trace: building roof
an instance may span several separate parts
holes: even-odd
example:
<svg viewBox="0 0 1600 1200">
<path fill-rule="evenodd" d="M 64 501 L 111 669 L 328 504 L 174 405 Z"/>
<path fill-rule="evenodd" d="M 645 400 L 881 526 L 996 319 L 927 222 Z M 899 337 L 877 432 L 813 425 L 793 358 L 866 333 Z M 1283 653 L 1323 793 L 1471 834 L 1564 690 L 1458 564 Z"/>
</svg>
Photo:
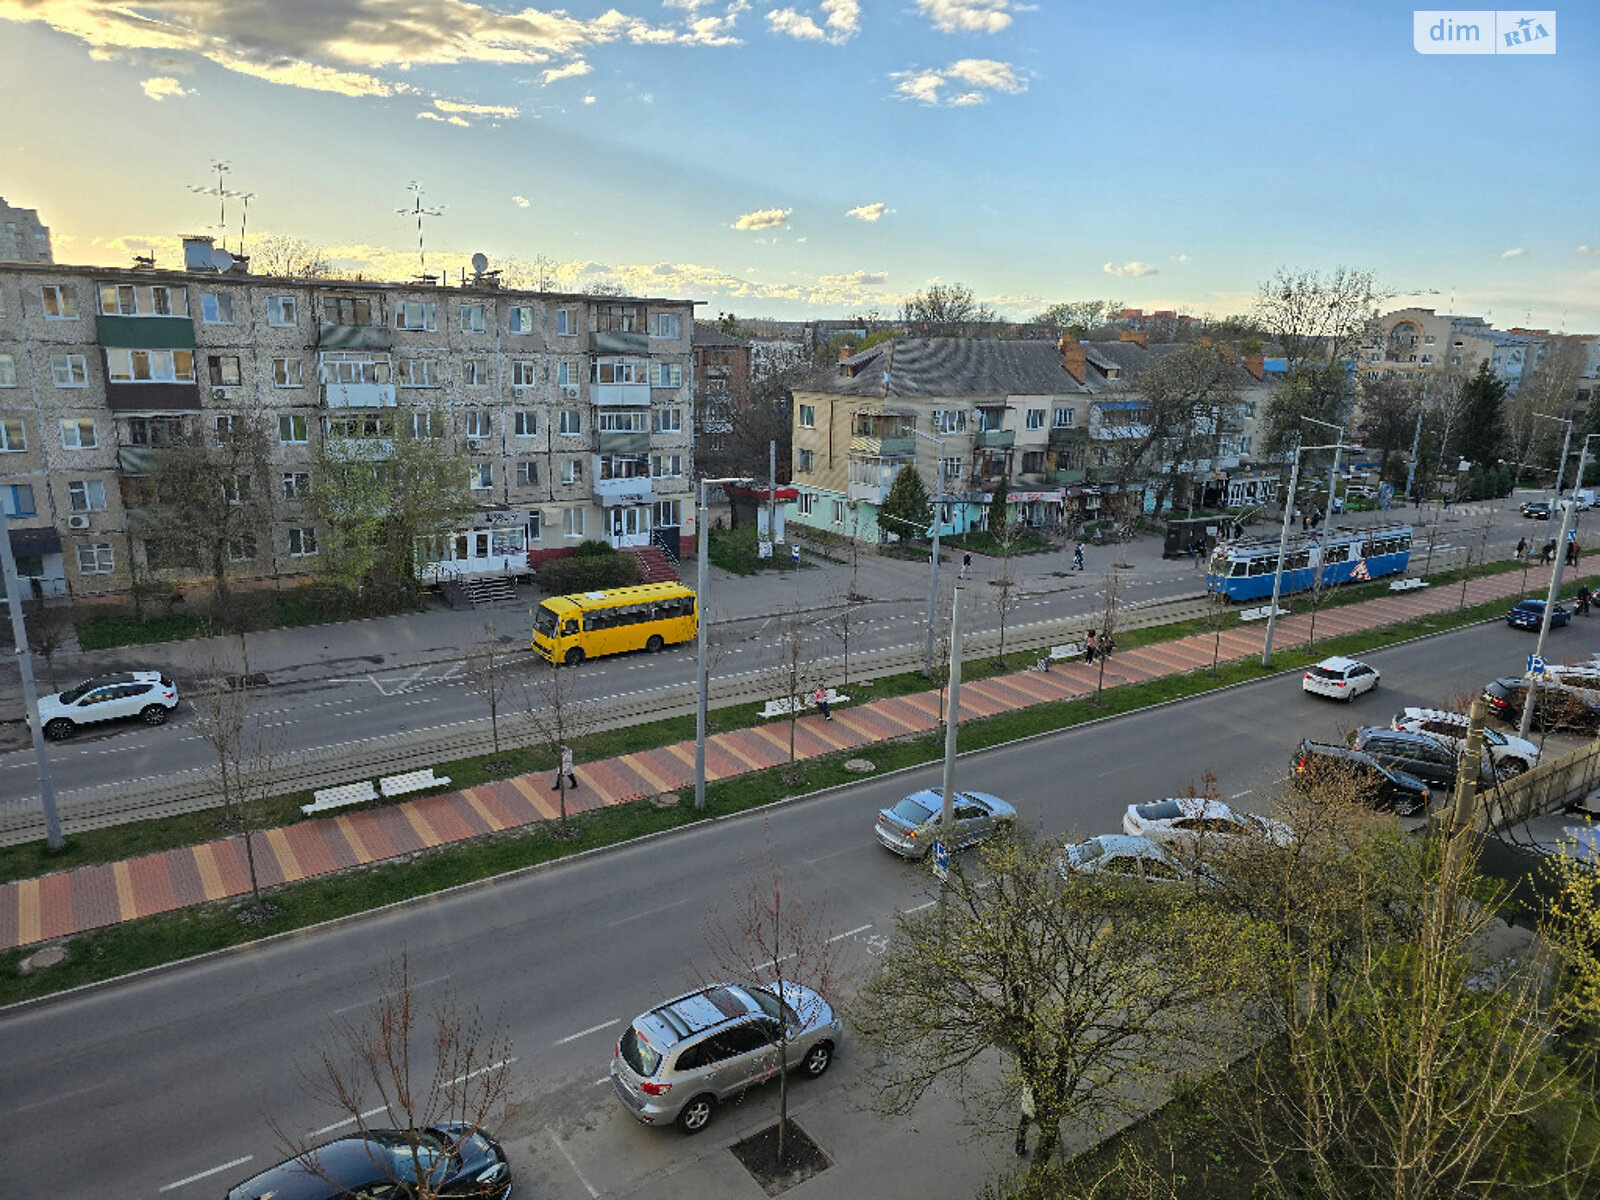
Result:
<svg viewBox="0 0 1600 1200">
<path fill-rule="evenodd" d="M 748 344 L 746 340 L 723 332 L 715 326 L 696 321 L 693 328 L 692 344 L 696 347 L 742 347 Z"/>
</svg>

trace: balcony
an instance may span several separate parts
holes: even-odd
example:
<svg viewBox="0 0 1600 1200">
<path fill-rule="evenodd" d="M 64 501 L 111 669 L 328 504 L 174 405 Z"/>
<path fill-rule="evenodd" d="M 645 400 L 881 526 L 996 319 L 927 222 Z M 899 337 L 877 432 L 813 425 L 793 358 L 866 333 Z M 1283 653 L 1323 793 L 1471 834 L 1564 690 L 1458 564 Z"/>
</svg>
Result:
<svg viewBox="0 0 1600 1200">
<path fill-rule="evenodd" d="M 649 450 L 651 435 L 648 431 L 608 431 L 602 430 L 597 433 L 598 449 L 603 454 L 641 454 Z"/>
<path fill-rule="evenodd" d="M 915 440 L 913 435 L 907 434 L 902 436 L 898 434 L 886 435 L 853 433 L 849 445 L 849 455 L 888 456 L 909 456 L 915 453 Z"/>
<path fill-rule="evenodd" d="M 329 459 L 344 462 L 369 462 L 385 460 L 393 456 L 393 440 L 388 438 L 348 438 L 329 436 L 324 441 L 324 452 Z"/>
<path fill-rule="evenodd" d="M 330 383 L 322 385 L 324 407 L 330 408 L 362 408 L 395 407 L 397 403 L 395 386 L 391 384 L 363 383 Z"/>
<path fill-rule="evenodd" d="M 590 383 L 590 400 L 598 407 L 649 408 L 652 388 L 646 383 Z"/>
<path fill-rule="evenodd" d="M 649 349 L 649 338 L 644 332 L 592 331 L 590 335 L 589 349 L 591 353 L 601 354 L 648 355 Z"/>
<path fill-rule="evenodd" d="M 975 450 L 994 449 L 1003 450 L 1012 448 L 1015 444 L 1016 434 L 1014 430 L 996 429 L 981 429 L 974 435 L 974 446 Z"/>
<path fill-rule="evenodd" d="M 363 326 L 336 324 L 324 321 L 319 324 L 318 347 L 325 349 L 387 351 L 392 349 L 393 339 L 392 331 L 383 326 Z"/>
<path fill-rule="evenodd" d="M 199 412 L 202 406 L 199 388 L 192 382 L 163 382 L 159 383 L 111 383 L 106 386 L 107 407 L 114 413 L 168 413 Z"/>
<path fill-rule="evenodd" d="M 593 498 L 602 506 L 651 504 L 655 498 L 652 480 L 648 475 L 617 477 L 602 479 L 598 477 L 598 459 L 596 459 L 596 476 L 593 489 Z"/>
<path fill-rule="evenodd" d="M 156 349 L 193 349 L 195 345 L 193 320 L 186 316 L 124 316 L 99 313 L 96 318 L 97 341 L 101 347 L 111 348 Z"/>
<path fill-rule="evenodd" d="M 124 476 L 146 476 L 152 474 L 158 462 L 161 451 L 161 447 L 127 445 L 117 448 L 118 470 Z"/>
<path fill-rule="evenodd" d="M 1047 442 L 1048 447 L 1053 450 L 1064 448 L 1087 440 L 1088 432 L 1086 428 L 1064 427 L 1052 427 L 1049 432 Z"/>
<path fill-rule="evenodd" d="M 1087 476 L 1087 472 L 1081 468 L 1072 469 L 1056 469 L 1050 477 L 1056 485 L 1061 486 L 1075 485 L 1083 482 Z"/>
</svg>

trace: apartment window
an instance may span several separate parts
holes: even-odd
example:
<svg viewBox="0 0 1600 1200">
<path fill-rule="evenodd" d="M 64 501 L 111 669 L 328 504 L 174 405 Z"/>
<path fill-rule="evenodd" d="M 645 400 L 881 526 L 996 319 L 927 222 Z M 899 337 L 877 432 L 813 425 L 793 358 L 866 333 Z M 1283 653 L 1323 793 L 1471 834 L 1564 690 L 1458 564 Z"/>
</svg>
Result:
<svg viewBox="0 0 1600 1200">
<path fill-rule="evenodd" d="M 226 479 L 222 483 L 222 488 L 227 504 L 238 506 L 250 503 L 252 499 L 251 477 L 247 475 L 236 475 Z"/>
<path fill-rule="evenodd" d="M 1462 355 L 1452 355 L 1450 361 L 1452 366 L 1457 366 L 1461 365 L 1462 359 Z"/>
<path fill-rule="evenodd" d="M 463 415 L 465 437 L 471 438 L 489 438 L 492 434 L 492 417 L 490 412 L 486 410 L 468 410 Z"/>
<path fill-rule="evenodd" d="M 932 423 L 935 431 L 949 433 L 964 431 L 966 427 L 966 410 L 937 410 L 932 413 Z"/>
<path fill-rule="evenodd" d="M 798 423 L 801 428 L 815 429 L 815 405 L 798 405 Z"/>
<path fill-rule="evenodd" d="M 443 438 L 445 430 L 445 417 L 442 412 L 428 411 L 412 413 L 412 429 L 413 437 L 420 440 L 433 440 Z"/>
<path fill-rule="evenodd" d="M 815 494 L 808 492 L 801 492 L 798 496 L 798 510 L 801 515 L 806 516 L 812 516 L 814 512 L 814 506 Z"/>
<path fill-rule="evenodd" d="M 97 447 L 96 425 L 93 417 L 60 418 L 60 427 L 61 443 L 64 449 L 88 449 Z"/>
<path fill-rule="evenodd" d="M 470 465 L 469 473 L 470 489 L 477 491 L 483 491 L 493 489 L 493 467 L 491 462 L 479 462 Z"/>
<path fill-rule="evenodd" d="M 306 415 L 285 414 L 278 417 L 279 439 L 281 444 L 303 444 L 308 442 L 308 424 Z"/>
<path fill-rule="evenodd" d="M 388 384 L 391 380 L 391 361 L 387 355 L 376 357 L 369 353 L 353 351 L 326 351 L 322 354 L 320 366 L 321 382 L 328 384 Z"/>
<path fill-rule="evenodd" d="M 639 411 L 601 411 L 597 416 L 597 430 L 601 433 L 615 433 L 648 432 L 648 423 L 646 414 Z"/>
<path fill-rule="evenodd" d="M 10 354 L 0 354 L 0 387 L 13 388 L 17 386 L 15 362 L 14 356 Z"/>
<path fill-rule="evenodd" d="M 486 312 L 484 304 L 469 304 L 461 306 L 459 311 L 460 317 L 460 327 L 462 332 L 477 333 L 483 333 L 486 329 Z"/>
<path fill-rule="evenodd" d="M 582 538 L 584 534 L 584 510 L 570 508 L 563 511 L 564 536 L 568 538 Z"/>
<path fill-rule="evenodd" d="M 78 567 L 80 575 L 99 575 L 114 573 L 114 550 L 111 544 L 97 543 L 76 546 Z"/>
<path fill-rule="evenodd" d="M 415 358 L 402 360 L 400 364 L 400 385 L 410 387 L 439 387 L 439 363 L 434 359 Z"/>
<path fill-rule="evenodd" d="M 538 433 L 538 414 L 533 411 L 516 411 L 514 415 L 514 437 L 535 437 Z"/>
<path fill-rule="evenodd" d="M 1046 409 L 1027 409 L 1025 416 L 1025 429 L 1030 430 L 1044 430 L 1046 421 Z"/>
<path fill-rule="evenodd" d="M 274 386 L 278 388 L 299 388 L 303 386 L 303 363 L 299 358 L 277 357 L 272 359 L 272 370 Z"/>
<path fill-rule="evenodd" d="M 214 386 L 238 386 L 241 381 L 240 358 L 234 355 L 208 355 L 208 374 L 210 383 Z"/>
<path fill-rule="evenodd" d="M 18 518 L 31 518 L 37 515 L 34 487 L 30 484 L 0 485 L 0 504 L 8 516 Z"/>
<path fill-rule="evenodd" d="M 76 293 L 59 285 L 41 285 L 41 305 L 46 319 L 59 320 L 76 320 L 79 315 L 78 302 Z"/>
<path fill-rule="evenodd" d="M 308 557 L 318 554 L 316 529 L 312 527 L 300 527 L 288 529 L 288 549 L 291 557 Z"/>
<path fill-rule="evenodd" d="M 662 500 L 655 503 L 653 510 L 653 520 L 655 528 L 666 528 L 677 527 L 681 525 L 681 501 L 675 500 Z"/>
<path fill-rule="evenodd" d="M 293 296 L 268 296 L 266 304 L 267 318 L 269 326 L 278 327 L 289 327 L 295 325 L 297 316 L 296 301 Z"/>
<path fill-rule="evenodd" d="M 681 477 L 683 473 L 683 456 L 679 454 L 667 454 L 652 456 L 652 476 L 656 478 L 674 478 Z"/>
<path fill-rule="evenodd" d="M 648 359 L 603 359 L 594 361 L 591 373 L 592 381 L 599 384 L 628 383 L 649 383 Z"/>
<path fill-rule="evenodd" d="M 512 382 L 514 387 L 531 387 L 537 383 L 537 363 L 532 360 L 513 360 L 512 365 Z"/>
<path fill-rule="evenodd" d="M 676 388 L 682 385 L 682 364 L 674 362 L 659 362 L 657 366 L 656 386 Z"/>
<path fill-rule="evenodd" d="M 305 499 L 310 491 L 309 474 L 301 472 L 284 472 L 281 477 L 283 499 L 289 501 L 297 501 Z"/>
<path fill-rule="evenodd" d="M 682 410 L 678 408 L 666 408 L 657 410 L 652 413 L 654 433 L 682 433 Z"/>
<path fill-rule="evenodd" d="M 582 372 L 577 364 L 563 361 L 557 364 L 557 381 L 560 386 L 574 388 L 581 385 Z"/>
<path fill-rule="evenodd" d="M 955 481 L 961 478 L 963 459 L 959 457 L 950 457 L 940 460 L 945 481 Z"/>
<path fill-rule="evenodd" d="M 582 436 L 582 414 L 580 410 L 564 409 L 560 411 L 559 424 L 559 433 L 564 436 Z"/>
<path fill-rule="evenodd" d="M 236 427 L 237 418 L 231 414 L 222 414 L 216 416 L 214 420 L 214 431 L 217 444 L 221 445 L 231 440 Z"/>
<path fill-rule="evenodd" d="M 1043 472 L 1045 464 L 1045 455 L 1043 451 L 1024 451 L 1022 455 L 1022 471 L 1026 474 L 1037 474 Z"/>
<path fill-rule="evenodd" d="M 530 334 L 535 331 L 534 318 L 534 308 L 530 306 L 519 305 L 509 307 L 509 331 L 514 334 Z"/>
<path fill-rule="evenodd" d="M 217 324 L 230 325 L 234 324 L 234 299 L 232 293 L 213 293 L 202 295 L 202 321 L 207 324 Z"/>
<path fill-rule="evenodd" d="M 595 306 L 595 329 L 601 332 L 639 332 L 637 306 L 630 304 L 600 304 Z"/>
<path fill-rule="evenodd" d="M 539 482 L 539 474 L 538 463 L 533 460 L 521 460 L 516 463 L 516 485 L 522 487 L 537 486 Z"/>
<path fill-rule="evenodd" d="M 100 312 L 107 315 L 140 316 L 158 316 L 187 315 L 186 289 L 161 285 L 101 284 L 99 290 Z M 205 317 L 209 323 L 218 323 L 214 318 Z M 225 323 L 231 323 L 231 309 Z"/>
<path fill-rule="evenodd" d="M 398 301 L 395 306 L 395 327 L 402 330 L 419 331 L 433 331 L 436 327 L 436 304 L 432 302 L 412 301 Z"/>
<path fill-rule="evenodd" d="M 371 299 L 367 297 L 345 296 L 324 296 L 323 301 L 323 314 L 325 322 L 336 325 L 355 326 L 369 326 L 373 324 Z"/>
<path fill-rule="evenodd" d="M 490 365 L 487 359 L 466 359 L 461 361 L 462 381 L 465 386 L 476 387 L 488 386 L 490 382 Z"/>
<path fill-rule="evenodd" d="M 105 511 L 106 505 L 104 482 L 96 480 L 77 480 L 68 482 L 68 488 L 70 508 L 74 512 Z"/>
<path fill-rule="evenodd" d="M 253 561 L 256 557 L 256 540 L 253 534 L 245 534 L 229 542 L 229 557 L 232 562 L 244 562 Z"/>
<path fill-rule="evenodd" d="M 105 351 L 109 382 L 115 383 L 138 382 L 193 382 L 193 352 L 188 350 L 145 350 L 112 348 Z"/>
<path fill-rule="evenodd" d="M 145 418 L 130 418 L 128 422 L 128 440 L 131 445 L 158 447 L 177 445 L 184 441 L 184 425 L 182 417 L 149 417 Z"/>
<path fill-rule="evenodd" d="M 570 485 L 581 483 L 583 478 L 582 461 L 575 459 L 567 459 L 562 464 L 562 475 L 561 482 L 565 485 Z"/>
<path fill-rule="evenodd" d="M 568 309 L 557 309 L 554 313 L 555 332 L 560 336 L 575 336 L 577 331 L 572 310 Z"/>
<path fill-rule="evenodd" d="M 813 451 L 809 449 L 802 449 L 797 452 L 797 469 L 801 472 L 811 472 L 813 469 Z"/>
<path fill-rule="evenodd" d="M 1426 366 L 1431 364 L 1432 360 L 1432 354 L 1423 354 L 1420 359 L 1421 365 Z"/>
<path fill-rule="evenodd" d="M 1060 429 L 1071 428 L 1074 423 L 1074 409 L 1069 407 L 1056 407 L 1053 411 L 1053 428 Z"/>
<path fill-rule="evenodd" d="M 52 355 L 50 359 L 53 382 L 57 388 L 86 387 L 88 383 L 86 357 L 80 354 Z"/>
<path fill-rule="evenodd" d="M 845 518 L 845 504 L 843 500 L 832 500 L 832 522 L 836 525 L 843 525 Z"/>
<path fill-rule="evenodd" d="M 667 339 L 678 339 L 681 335 L 681 318 L 679 314 L 658 312 L 651 315 L 651 328 L 650 332 L 652 337 Z"/>
<path fill-rule="evenodd" d="M 1377 363 L 1381 361 L 1381 352 L 1373 352 L 1369 354 L 1369 363 Z"/>
</svg>

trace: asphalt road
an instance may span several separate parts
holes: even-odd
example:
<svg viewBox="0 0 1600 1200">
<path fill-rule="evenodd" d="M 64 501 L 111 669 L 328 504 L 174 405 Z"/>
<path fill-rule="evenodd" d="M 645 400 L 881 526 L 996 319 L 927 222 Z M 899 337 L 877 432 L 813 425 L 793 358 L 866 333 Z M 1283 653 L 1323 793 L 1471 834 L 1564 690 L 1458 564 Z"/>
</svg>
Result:
<svg viewBox="0 0 1600 1200">
<path fill-rule="evenodd" d="M 731 906 L 731 884 L 768 851 L 784 865 L 786 885 L 828 912 L 846 974 L 862 970 L 891 929 L 895 911 L 928 902 L 927 876 L 882 852 L 869 833 L 875 808 L 939 777 L 935 766 L 844 788 L 757 815 L 705 825 L 319 931 L 0 1016 L 0 1117 L 14 1133 L 0 1151 L 8 1199 L 213 1195 L 280 1156 L 269 1122 L 297 1131 L 331 1130 L 341 1114 L 308 1100 L 301 1078 L 335 1018 L 360 1019 L 378 995 L 380 977 L 403 951 L 424 999 L 453 988 L 506 1028 L 514 1041 L 514 1078 L 526 1099 L 502 1133 L 527 1194 L 582 1200 L 640 1190 L 696 1153 L 694 1142 L 639 1127 L 621 1112 L 604 1079 L 613 1043 L 623 1024 L 650 1004 L 694 986 L 696 968 L 712 968 L 704 930 Z M 1209 769 L 1239 806 L 1263 808 L 1300 736 L 1335 737 L 1358 722 L 1382 723 L 1404 704 L 1435 704 L 1518 666 L 1532 643 L 1527 636 L 1493 623 L 1373 654 L 1384 684 L 1348 707 L 1303 695 L 1292 675 L 962 758 L 956 782 L 1012 798 L 1028 823 L 1043 831 L 1103 832 L 1117 828 L 1125 805 L 1179 792 Z M 809 1094 L 843 1090 L 860 1072 L 846 1045 L 838 1068 Z M 1586 653 L 1595 641 L 1583 623 L 1552 635 L 1560 653 Z"/>
</svg>

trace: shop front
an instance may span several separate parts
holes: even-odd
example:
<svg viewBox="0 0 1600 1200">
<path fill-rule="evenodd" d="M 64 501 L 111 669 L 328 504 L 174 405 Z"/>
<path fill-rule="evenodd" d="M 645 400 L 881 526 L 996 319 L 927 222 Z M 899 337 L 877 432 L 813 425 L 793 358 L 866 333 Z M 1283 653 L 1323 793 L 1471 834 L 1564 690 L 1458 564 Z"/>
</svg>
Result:
<svg viewBox="0 0 1600 1200">
<path fill-rule="evenodd" d="M 420 539 L 418 577 L 429 582 L 471 575 L 525 575 L 531 521 L 537 518 L 527 510 L 503 508 L 481 510 L 473 516 L 471 526 L 440 537 Z"/>
</svg>

